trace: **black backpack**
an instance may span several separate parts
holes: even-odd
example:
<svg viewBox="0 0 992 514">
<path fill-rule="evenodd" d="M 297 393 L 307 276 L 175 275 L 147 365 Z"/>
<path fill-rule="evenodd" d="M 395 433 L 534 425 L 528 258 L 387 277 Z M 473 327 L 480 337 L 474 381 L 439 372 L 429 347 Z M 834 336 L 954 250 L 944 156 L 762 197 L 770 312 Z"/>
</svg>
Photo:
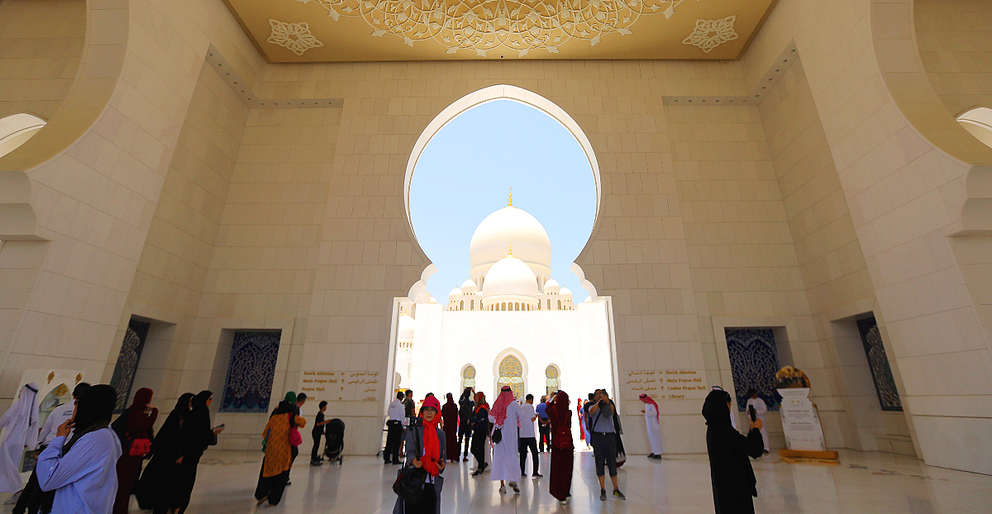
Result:
<svg viewBox="0 0 992 514">
<path fill-rule="evenodd" d="M 127 430 L 127 421 L 130 408 L 125 408 L 117 418 L 111 423 L 110 427 L 117 435 L 122 447 L 122 451 L 130 447 L 128 446 L 126 441 L 128 437 Z"/>
</svg>

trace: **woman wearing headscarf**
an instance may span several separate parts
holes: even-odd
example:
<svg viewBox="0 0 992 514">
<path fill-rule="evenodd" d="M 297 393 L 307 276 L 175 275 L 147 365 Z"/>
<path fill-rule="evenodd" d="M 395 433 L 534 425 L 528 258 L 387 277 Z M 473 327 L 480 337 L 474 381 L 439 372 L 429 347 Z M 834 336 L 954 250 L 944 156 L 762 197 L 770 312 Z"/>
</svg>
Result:
<svg viewBox="0 0 992 514">
<path fill-rule="evenodd" d="M 712 390 L 706 398 L 702 410 L 707 426 L 706 438 L 711 474 L 711 480 L 716 514 L 753 514 L 754 510 L 752 497 L 757 496 L 756 479 L 748 457 L 756 458 L 762 455 L 763 445 L 760 430 L 762 425 L 761 420 L 752 421 L 748 436 L 742 435 L 731 426 L 730 419 L 731 399 L 729 394 L 721 390 Z"/>
<path fill-rule="evenodd" d="M 563 391 L 559 391 L 547 405 L 546 413 L 548 416 L 552 432 L 549 492 L 564 506 L 571 497 L 570 492 L 573 469 L 573 454 L 574 448 L 571 430 L 571 414 L 569 396 Z"/>
<path fill-rule="evenodd" d="M 661 460 L 661 456 L 664 452 L 664 446 L 661 434 L 660 425 L 660 416 L 658 406 L 655 400 L 646 394 L 642 394 L 638 397 L 645 405 L 644 412 L 647 433 L 651 449 L 651 453 L 648 458 Z"/>
<path fill-rule="evenodd" d="M 458 406 L 454 401 L 452 393 L 446 393 L 446 404 L 442 407 L 440 412 L 445 436 L 446 456 L 452 462 L 457 462 L 459 446 L 457 441 L 459 411 Z"/>
<path fill-rule="evenodd" d="M 515 493 L 520 493 L 516 480 L 519 475 L 519 460 L 518 456 L 520 415 L 520 406 L 516 403 L 510 386 L 503 386 L 489 414 L 489 421 L 494 424 L 494 435 L 493 464 L 491 472 L 491 481 L 499 480 L 501 485 L 499 491 L 502 495 L 507 492 L 506 485 L 507 480 Z M 500 431 L 499 441 L 497 443 L 495 435 L 496 430 Z"/>
<path fill-rule="evenodd" d="M 427 473 L 424 486 L 419 500 L 411 504 L 398 497 L 394 506 L 393 514 L 441 514 L 441 493 L 444 480 L 441 474 L 445 468 L 446 446 L 443 442 L 445 434 L 438 425 L 441 420 L 439 402 L 435 397 L 429 396 L 423 401 L 420 413 L 420 423 L 409 425 L 406 435 L 406 467 L 423 468 Z"/>
<path fill-rule="evenodd" d="M 35 448 L 39 432 L 39 407 L 36 399 L 38 390 L 38 386 L 34 383 L 29 383 L 22 386 L 17 399 L 0 419 L 0 429 L 4 429 L 4 437 L 0 445 L 0 492 L 14 493 L 21 490 L 23 485 L 20 475 L 20 465 L 23 454 L 26 447 Z"/>
<path fill-rule="evenodd" d="M 485 399 L 485 395 L 482 391 L 475 394 L 475 408 L 473 417 L 471 422 L 473 431 L 471 445 L 471 450 L 473 455 L 477 461 L 477 470 L 471 474 L 475 477 L 481 476 L 488 466 L 486 459 L 486 444 L 489 434 L 489 406 Z"/>
<path fill-rule="evenodd" d="M 585 430 L 585 425 L 584 406 L 581 398 L 578 398 L 577 401 L 577 408 L 576 406 L 577 415 L 580 431 L 580 440 L 587 441 Z"/>
<path fill-rule="evenodd" d="M 181 429 L 183 421 L 190 411 L 191 401 L 194 397 L 193 393 L 184 393 L 178 400 L 152 442 L 152 456 L 134 489 L 139 505 L 143 510 L 153 510 L 154 514 L 164 514 L 179 507 L 175 502 L 176 492 L 176 478 L 179 468 L 179 461 L 182 454 L 181 439 Z"/>
<path fill-rule="evenodd" d="M 180 514 L 185 512 L 190 502 L 191 494 L 195 484 L 197 468 L 200 458 L 207 447 L 216 443 L 216 435 L 223 431 L 223 427 L 211 428 L 209 407 L 212 402 L 212 392 L 205 390 L 194 396 L 191 402 L 191 409 L 184 421 L 180 432 L 182 452 L 178 463 L 179 467 L 177 476 L 176 497 L 176 503 Z"/>
<path fill-rule="evenodd" d="M 293 427 L 304 427 L 307 423 L 303 417 L 299 416 L 294 393 L 292 398 L 288 395 L 277 407 L 273 412 L 262 434 L 264 439 L 264 456 L 259 478 L 254 495 L 258 506 L 268 501 L 270 505 L 276 505 L 280 502 L 289 478 L 289 472 L 292 465 L 292 446 L 290 442 L 290 432 Z"/>
<path fill-rule="evenodd" d="M 141 388 L 135 392 L 132 404 L 120 415 L 126 418 L 125 439 L 122 443 L 122 454 L 117 464 L 118 487 L 113 510 L 113 514 L 127 514 L 133 486 L 140 474 L 143 460 L 151 445 L 152 429 L 158 415 L 158 409 L 150 404 L 154 392 L 148 388 Z"/>
<path fill-rule="evenodd" d="M 59 426 L 56 437 L 39 456 L 37 467 L 39 486 L 42 491 L 55 491 L 50 514 L 77 514 L 82 512 L 96 514 L 111 514 L 117 486 L 116 464 L 122 453 L 120 442 L 116 434 L 109 426 L 113 410 L 117 400 L 117 394 L 113 387 L 106 385 L 95 385 L 83 392 L 78 400 L 74 417 Z M 66 440 L 71 431 L 73 436 Z"/>
<path fill-rule="evenodd" d="M 466 387 L 460 397 L 459 404 L 458 448 L 460 451 L 464 440 L 464 456 L 463 461 L 467 462 L 470 450 L 471 442 L 471 432 L 472 434 L 471 421 L 475 408 L 475 403 L 472 397 L 472 387 Z M 457 460 L 458 455 L 454 456 Z"/>
</svg>

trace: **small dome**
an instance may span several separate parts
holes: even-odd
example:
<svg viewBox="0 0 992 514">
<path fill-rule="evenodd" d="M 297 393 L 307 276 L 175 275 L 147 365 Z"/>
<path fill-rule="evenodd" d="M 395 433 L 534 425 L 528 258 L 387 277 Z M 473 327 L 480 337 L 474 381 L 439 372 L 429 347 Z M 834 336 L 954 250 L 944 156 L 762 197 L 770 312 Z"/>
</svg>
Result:
<svg viewBox="0 0 992 514">
<path fill-rule="evenodd" d="M 496 297 L 523 297 L 537 299 L 538 291 L 536 277 L 527 264 L 515 257 L 509 256 L 502 259 L 493 265 L 486 277 L 483 293 L 484 300 Z"/>
<path fill-rule="evenodd" d="M 414 338 L 416 321 L 408 315 L 401 315 L 398 322 L 398 333 L 397 340 L 400 342 L 412 342 Z"/>
<path fill-rule="evenodd" d="M 565 287 L 562 287 L 559 294 L 563 297 L 567 297 L 567 299 L 571 300 L 572 293 L 569 288 Z"/>
<path fill-rule="evenodd" d="M 449 293 L 449 300 L 452 300 L 460 296 L 461 296 L 462 292 L 458 287 L 454 287 Z"/>
<path fill-rule="evenodd" d="M 560 288 L 560 284 L 553 278 L 546 281 L 544 285 L 544 292 L 547 293 L 555 293 L 555 294 L 559 293 Z"/>
<path fill-rule="evenodd" d="M 478 292 L 478 287 L 472 279 L 468 279 L 462 283 L 461 287 L 461 291 L 466 294 L 474 293 Z"/>
</svg>

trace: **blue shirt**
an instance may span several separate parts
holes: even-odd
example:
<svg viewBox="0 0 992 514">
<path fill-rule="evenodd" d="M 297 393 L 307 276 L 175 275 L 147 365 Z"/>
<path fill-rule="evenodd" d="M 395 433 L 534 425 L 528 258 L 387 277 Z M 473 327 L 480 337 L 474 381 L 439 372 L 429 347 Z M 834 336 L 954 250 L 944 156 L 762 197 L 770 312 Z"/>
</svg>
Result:
<svg viewBox="0 0 992 514">
<path fill-rule="evenodd" d="M 67 454 L 63 455 L 62 448 L 65 441 L 65 436 L 56 437 L 39 456 L 36 469 L 39 486 L 42 491 L 56 490 L 51 514 L 111 514 L 118 487 L 116 464 L 122 453 L 121 444 L 116 434 L 109 427 L 85 434 L 75 443 Z"/>
<path fill-rule="evenodd" d="M 537 405 L 536 410 L 537 415 L 542 419 L 548 419 L 548 417 L 546 413 L 547 405 L 547 404 L 542 402 L 541 404 Z"/>
</svg>

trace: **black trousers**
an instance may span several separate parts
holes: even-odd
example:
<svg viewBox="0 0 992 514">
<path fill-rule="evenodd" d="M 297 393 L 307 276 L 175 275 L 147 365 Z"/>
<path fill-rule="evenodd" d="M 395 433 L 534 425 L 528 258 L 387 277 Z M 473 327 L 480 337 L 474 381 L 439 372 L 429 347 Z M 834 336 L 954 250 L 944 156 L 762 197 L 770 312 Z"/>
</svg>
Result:
<svg viewBox="0 0 992 514">
<path fill-rule="evenodd" d="M 552 441 L 551 428 L 550 424 L 542 424 L 538 423 L 539 431 L 539 437 L 538 446 L 540 452 L 545 452 L 545 447 L 550 452 Z"/>
<path fill-rule="evenodd" d="M 55 491 L 43 492 L 40 489 L 35 469 L 31 475 L 12 511 L 15 514 L 36 514 L 50 511 L 53 503 Z"/>
<path fill-rule="evenodd" d="M 482 432 L 475 432 L 472 437 L 472 441 L 471 448 L 472 454 L 476 459 L 480 469 L 484 469 L 487 465 L 485 459 L 485 445 L 487 436 L 488 435 Z"/>
<path fill-rule="evenodd" d="M 617 450 L 616 437 L 615 433 L 606 433 L 592 432 L 591 437 L 591 442 L 594 452 L 596 472 L 598 477 L 605 475 L 605 468 L 609 468 L 609 473 L 611 477 L 617 476 Z"/>
<path fill-rule="evenodd" d="M 431 483 L 425 483 L 422 492 L 420 500 L 415 504 L 405 503 L 404 510 L 404 514 L 435 514 L 437 511 L 437 494 L 435 491 L 435 485 Z"/>
<path fill-rule="evenodd" d="M 311 462 L 316 462 L 321 459 L 320 442 L 322 434 L 322 430 L 321 432 L 312 432 L 313 446 L 311 456 Z"/>
<path fill-rule="evenodd" d="M 460 450 L 464 446 L 464 454 L 466 457 L 470 454 L 471 442 L 471 428 L 468 421 L 462 421 L 459 426 L 458 435 L 458 446 Z"/>
<path fill-rule="evenodd" d="M 385 462 L 399 463 L 400 444 L 402 439 L 402 422 L 397 420 L 391 420 L 386 422 L 387 428 L 387 432 L 386 445 L 383 453 L 383 457 Z"/>
<path fill-rule="evenodd" d="M 254 495 L 256 500 L 261 500 L 266 497 L 269 504 L 274 506 L 280 502 L 289 479 L 289 471 L 270 477 L 263 477 L 261 469 L 258 482 Z M 264 469 L 264 459 L 263 461 L 263 471 Z"/>
<path fill-rule="evenodd" d="M 521 475 L 526 475 L 526 471 L 525 467 L 526 463 L 526 457 L 528 449 L 529 449 L 532 456 L 532 461 L 533 465 L 532 470 L 533 475 L 539 474 L 539 457 L 536 438 L 532 437 L 521 437 L 518 441 L 518 447 L 520 459 L 520 463 Z"/>
</svg>

